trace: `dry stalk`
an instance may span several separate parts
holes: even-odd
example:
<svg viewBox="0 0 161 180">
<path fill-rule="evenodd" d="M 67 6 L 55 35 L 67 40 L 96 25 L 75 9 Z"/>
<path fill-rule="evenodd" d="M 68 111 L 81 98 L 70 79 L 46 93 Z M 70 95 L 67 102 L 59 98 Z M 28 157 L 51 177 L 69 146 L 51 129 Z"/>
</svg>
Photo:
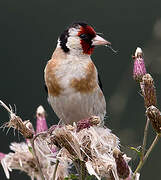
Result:
<svg viewBox="0 0 161 180">
<path fill-rule="evenodd" d="M 31 139 L 33 138 L 33 134 L 34 134 L 32 130 L 30 128 L 29 130 L 29 125 L 30 121 L 29 120 L 27 121 L 22 121 L 22 119 L 14 113 L 13 113 L 11 109 L 9 109 L 9 107 L 0 100 L 0 104 L 8 111 L 10 115 L 10 119 L 9 122 L 6 123 L 2 126 L 4 127 L 11 128 L 11 127 L 17 130 L 23 135 L 25 139 Z"/>
</svg>

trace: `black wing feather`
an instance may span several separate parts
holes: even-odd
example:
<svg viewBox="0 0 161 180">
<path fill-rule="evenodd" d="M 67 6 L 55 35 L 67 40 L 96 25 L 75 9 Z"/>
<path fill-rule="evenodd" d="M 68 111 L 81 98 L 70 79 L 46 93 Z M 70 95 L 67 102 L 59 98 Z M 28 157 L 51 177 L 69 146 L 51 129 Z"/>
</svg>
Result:
<svg viewBox="0 0 161 180">
<path fill-rule="evenodd" d="M 98 73 L 98 83 L 101 90 L 103 91 L 103 88 L 100 76 Z"/>
<path fill-rule="evenodd" d="M 48 93 L 48 90 L 46 84 L 44 84 L 44 88 L 47 93 Z"/>
</svg>

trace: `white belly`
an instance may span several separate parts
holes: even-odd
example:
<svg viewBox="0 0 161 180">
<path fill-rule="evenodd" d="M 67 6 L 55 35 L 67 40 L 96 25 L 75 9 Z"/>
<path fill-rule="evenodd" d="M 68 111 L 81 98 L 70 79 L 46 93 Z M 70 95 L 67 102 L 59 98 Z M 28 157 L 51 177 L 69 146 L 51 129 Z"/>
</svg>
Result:
<svg viewBox="0 0 161 180">
<path fill-rule="evenodd" d="M 106 105 L 105 100 L 103 96 L 100 97 L 99 91 L 97 88 L 92 92 L 94 93 L 84 94 L 77 92 L 72 93 L 67 96 L 65 95 L 61 95 L 57 97 L 49 96 L 48 98 L 49 102 L 57 115 L 59 119 L 63 121 L 63 123 L 67 124 L 71 124 L 74 122 L 78 122 L 79 120 L 87 118 L 93 115 L 100 116 L 101 120 L 103 121 L 106 111 Z"/>
</svg>

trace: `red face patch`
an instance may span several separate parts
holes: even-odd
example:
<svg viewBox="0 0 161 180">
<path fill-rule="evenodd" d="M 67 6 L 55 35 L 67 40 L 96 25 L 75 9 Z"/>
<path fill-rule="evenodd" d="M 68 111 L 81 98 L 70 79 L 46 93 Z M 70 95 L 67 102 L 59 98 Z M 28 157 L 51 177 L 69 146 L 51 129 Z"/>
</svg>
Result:
<svg viewBox="0 0 161 180">
<path fill-rule="evenodd" d="M 84 55 L 85 54 L 90 54 L 88 55 L 92 54 L 93 50 L 94 50 L 94 46 L 92 46 L 92 40 L 96 35 L 96 33 L 92 27 L 87 25 L 88 26 L 83 27 L 85 26 L 81 26 L 80 30 L 78 34 L 78 35 L 81 39 L 81 43 Z"/>
</svg>

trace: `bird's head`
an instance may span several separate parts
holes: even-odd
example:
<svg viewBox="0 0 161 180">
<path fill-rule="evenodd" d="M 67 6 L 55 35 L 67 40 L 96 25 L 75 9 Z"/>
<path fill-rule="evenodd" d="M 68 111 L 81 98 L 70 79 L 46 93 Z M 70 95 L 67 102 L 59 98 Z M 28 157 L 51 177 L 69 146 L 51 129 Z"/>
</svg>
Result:
<svg viewBox="0 0 161 180">
<path fill-rule="evenodd" d="M 65 53 L 69 53 L 70 51 L 74 51 L 85 54 L 90 55 L 91 55 L 93 51 L 95 46 L 102 45 L 108 45 L 111 43 L 109 42 L 98 35 L 97 34 L 94 29 L 90 26 L 88 24 L 79 22 L 80 23 L 75 23 L 73 24 L 67 29 L 63 32 L 59 38 L 58 43 L 59 45 Z"/>
</svg>

